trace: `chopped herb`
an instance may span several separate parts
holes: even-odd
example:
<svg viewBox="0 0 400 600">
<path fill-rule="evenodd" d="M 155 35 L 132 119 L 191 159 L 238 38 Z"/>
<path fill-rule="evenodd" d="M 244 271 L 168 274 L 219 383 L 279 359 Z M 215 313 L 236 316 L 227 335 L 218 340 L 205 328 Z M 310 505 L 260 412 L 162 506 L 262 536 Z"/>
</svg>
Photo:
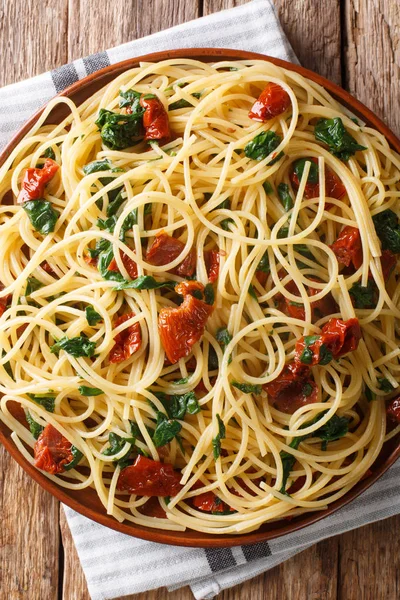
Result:
<svg viewBox="0 0 400 600">
<path fill-rule="evenodd" d="M 306 383 L 303 387 L 302 392 L 305 397 L 307 397 L 311 395 L 314 389 L 312 385 L 308 383 Z"/>
<path fill-rule="evenodd" d="M 270 181 L 266 181 L 262 184 L 264 189 L 264 190 L 266 193 L 267 194 L 271 194 L 273 191 L 272 185 L 268 182 Z"/>
<path fill-rule="evenodd" d="M 159 411 L 157 413 L 157 421 L 155 430 L 153 436 L 153 442 L 156 447 L 160 447 L 172 441 L 182 429 L 182 425 L 178 421 L 174 420 L 171 420 L 163 413 Z"/>
<path fill-rule="evenodd" d="M 224 439 L 226 435 L 226 431 L 225 426 L 219 414 L 217 414 L 218 429 L 218 433 L 216 437 L 213 438 L 212 443 L 214 459 L 216 460 L 220 457 L 221 449 L 221 439 Z"/>
<path fill-rule="evenodd" d="M 169 110 L 173 110 L 185 108 L 189 107 L 193 107 L 194 106 L 190 102 L 185 99 L 181 99 L 169 105 Z M 190 95 L 197 99 L 201 98 L 201 93 L 197 92 Z"/>
<path fill-rule="evenodd" d="M 91 342 L 88 338 L 84 336 L 80 336 L 72 338 L 69 338 L 65 336 L 49 348 L 52 353 L 58 354 L 60 350 L 63 350 L 72 356 L 77 357 L 92 357 L 94 354 L 96 346 L 96 342 Z"/>
<path fill-rule="evenodd" d="M 51 202 L 43 199 L 39 199 L 37 200 L 31 200 L 23 203 L 23 208 L 27 214 L 30 221 L 34 229 L 43 235 L 46 235 L 54 231 L 59 214 L 58 212 L 53 209 Z"/>
<path fill-rule="evenodd" d="M 285 210 L 285 211 L 289 211 L 293 206 L 293 201 L 291 196 L 289 192 L 289 188 L 288 184 L 280 183 L 277 189 L 279 198 Z"/>
<path fill-rule="evenodd" d="M 258 302 L 258 298 L 253 285 L 251 284 L 250 283 L 248 290 L 249 295 L 255 300 Z"/>
<path fill-rule="evenodd" d="M 349 294 L 351 295 L 353 301 L 353 305 L 357 308 L 361 309 L 368 308 L 374 308 L 376 305 L 376 285 L 372 280 L 368 280 L 367 286 L 362 286 L 360 282 L 355 282 L 349 290 Z"/>
<path fill-rule="evenodd" d="M 114 289 L 118 291 L 120 290 L 129 289 L 148 290 L 157 289 L 165 287 L 173 289 L 176 285 L 176 282 L 172 281 L 167 281 L 159 282 L 154 279 L 154 277 L 145 275 L 147 276 L 140 276 L 134 280 L 130 281 L 124 281 L 118 284 Z"/>
<path fill-rule="evenodd" d="M 236 381 L 232 381 L 231 384 L 234 387 L 238 389 L 244 393 L 247 394 L 253 393 L 253 394 L 257 395 L 261 394 L 262 390 L 262 386 L 260 385 L 256 385 L 245 383 L 240 383 Z"/>
<path fill-rule="evenodd" d="M 204 298 L 205 302 L 209 305 L 213 305 L 214 304 L 215 296 L 213 287 L 211 283 L 209 283 L 205 286 L 204 291 Z"/>
<path fill-rule="evenodd" d="M 102 316 L 90 305 L 88 305 L 85 309 L 86 319 L 88 323 L 89 326 L 93 326 L 97 324 L 98 322 L 103 320 Z"/>
<path fill-rule="evenodd" d="M 108 268 L 112 261 L 114 257 L 113 248 L 112 243 L 107 240 L 102 240 L 103 244 L 99 244 L 100 250 L 98 254 L 98 269 L 103 279 L 108 280 L 115 281 L 120 283 L 125 282 L 123 275 L 118 271 L 109 270 Z M 93 259 L 95 257 L 90 253 Z M 97 242 L 96 245 L 97 248 Z"/>
<path fill-rule="evenodd" d="M 106 456 L 112 456 L 121 452 L 127 442 L 131 445 L 127 451 L 127 454 L 129 454 L 131 450 L 132 445 L 134 445 L 137 440 L 133 437 L 123 437 L 113 432 L 109 432 L 109 445 L 106 449 L 102 451 L 102 454 Z M 121 457 L 121 459 L 125 457 Z"/>
<path fill-rule="evenodd" d="M 199 413 L 201 410 L 194 392 L 190 391 L 185 394 L 175 395 L 171 395 L 169 402 L 166 402 L 165 406 L 167 410 L 169 417 L 177 419 L 183 419 L 186 413 L 192 414 L 193 415 Z"/>
<path fill-rule="evenodd" d="M 53 413 L 55 408 L 55 396 L 51 394 L 33 394 L 27 393 L 28 397 L 35 402 L 41 406 L 47 411 Z"/>
<path fill-rule="evenodd" d="M 73 458 L 69 464 L 64 465 L 64 469 L 68 471 L 77 466 L 83 456 L 83 453 L 77 449 L 73 444 L 71 447 L 71 452 L 73 456 Z"/>
<path fill-rule="evenodd" d="M 114 215 L 106 219 L 99 218 L 96 223 L 97 227 L 102 230 L 105 230 L 113 234 L 117 220 L 117 216 L 115 215 Z"/>
<path fill-rule="evenodd" d="M 326 450 L 328 442 L 337 440 L 346 435 L 348 431 L 349 427 L 349 420 L 345 417 L 340 417 L 335 414 L 331 418 L 328 422 L 319 428 L 313 435 L 322 439 L 322 450 Z"/>
<path fill-rule="evenodd" d="M 368 402 L 370 402 L 376 400 L 376 395 L 370 388 L 366 386 L 365 389 L 365 395 Z"/>
<path fill-rule="evenodd" d="M 44 284 L 42 283 L 34 277 L 28 277 L 27 280 L 27 284 L 25 294 L 26 297 L 30 296 L 32 293 L 39 289 L 43 287 Z"/>
<path fill-rule="evenodd" d="M 263 131 L 245 146 L 244 150 L 246 157 L 259 161 L 263 160 L 268 156 L 278 147 L 282 140 L 282 138 L 273 131 Z M 282 152 L 267 164 L 272 165 L 276 162 L 283 156 L 283 152 Z"/>
<path fill-rule="evenodd" d="M 220 226 L 226 231 L 231 231 L 231 224 L 234 224 L 234 220 L 232 218 L 228 218 L 220 221 Z"/>
<path fill-rule="evenodd" d="M 217 330 L 216 335 L 216 340 L 218 341 L 222 348 L 224 352 L 226 348 L 232 339 L 232 337 L 227 328 L 221 328 Z M 230 355 L 228 362 L 229 363 L 230 363 L 232 359 Z"/>
<path fill-rule="evenodd" d="M 45 158 L 51 158 L 49 159 L 55 160 L 56 157 L 54 151 L 52 147 L 48 147 L 45 151 L 42 156 Z"/>
<path fill-rule="evenodd" d="M 287 226 L 282 226 L 279 230 L 277 236 L 278 239 L 283 239 L 288 237 L 289 229 Z"/>
<path fill-rule="evenodd" d="M 121 150 L 131 146 L 142 137 L 142 117 L 144 110 L 140 106 L 136 111 L 131 114 L 120 114 L 104 109 L 100 109 L 99 116 L 95 123 L 98 127 L 103 143 L 109 148 L 113 150 Z"/>
<path fill-rule="evenodd" d="M 34 420 L 29 411 L 25 411 L 26 419 L 28 423 L 30 431 L 33 437 L 37 440 L 42 432 L 44 428 L 38 423 Z"/>
<path fill-rule="evenodd" d="M 396 254 L 400 252 L 400 231 L 399 220 L 397 216 L 393 211 L 388 209 L 373 216 L 373 220 L 376 232 L 382 244 L 382 249 L 387 249 Z"/>
<path fill-rule="evenodd" d="M 219 204 L 216 208 L 215 210 L 224 209 L 230 209 L 230 200 L 231 199 L 227 198 Z M 207 195 L 211 197 L 211 194 L 209 194 Z M 206 197 L 206 194 L 205 195 Z"/>
<path fill-rule="evenodd" d="M 319 165 L 307 158 L 303 158 L 294 162 L 293 167 L 294 172 L 297 177 L 299 182 L 302 178 L 306 162 L 310 162 L 310 167 L 307 180 L 307 183 L 315 184 L 319 182 L 319 171 L 318 166 Z"/>
<path fill-rule="evenodd" d="M 331 153 L 343 161 L 348 161 L 350 157 L 360 150 L 366 150 L 367 148 L 357 143 L 354 137 L 348 132 L 344 126 L 341 118 L 337 117 L 332 119 L 320 119 L 316 124 L 314 132 L 316 140 L 324 143 L 328 146 Z"/>
<path fill-rule="evenodd" d="M 125 92 L 120 90 L 119 94 L 120 98 L 119 105 L 120 108 L 124 108 L 128 107 L 132 109 L 132 113 L 137 113 L 141 112 L 140 99 L 141 93 L 136 91 L 132 89 L 128 89 Z"/>
<path fill-rule="evenodd" d="M 83 171 L 85 175 L 88 175 L 96 172 L 107 171 L 111 170 L 112 166 L 109 160 L 107 159 L 103 159 L 105 160 L 96 160 L 92 162 L 87 164 L 83 167 Z"/>
<path fill-rule="evenodd" d="M 380 388 L 384 393 L 388 394 L 392 392 L 395 389 L 387 378 L 383 378 L 379 377 L 377 378 L 379 390 Z"/>
<path fill-rule="evenodd" d="M 268 252 L 266 249 L 257 267 L 257 270 L 260 271 L 267 273 L 270 273 L 270 266 Z"/>
<path fill-rule="evenodd" d="M 82 385 L 83 386 L 79 386 L 79 391 L 82 396 L 96 396 L 100 395 L 104 393 L 104 391 L 98 388 L 94 387 L 90 387 Z"/>
</svg>

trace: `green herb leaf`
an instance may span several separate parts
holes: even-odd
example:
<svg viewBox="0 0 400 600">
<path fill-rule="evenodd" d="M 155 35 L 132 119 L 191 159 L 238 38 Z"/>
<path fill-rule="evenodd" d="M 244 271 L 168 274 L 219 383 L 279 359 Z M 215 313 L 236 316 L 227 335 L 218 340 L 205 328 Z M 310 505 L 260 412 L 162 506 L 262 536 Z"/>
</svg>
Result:
<svg viewBox="0 0 400 600">
<path fill-rule="evenodd" d="M 136 440 L 135 438 L 123 437 L 118 434 L 114 432 L 109 432 L 109 447 L 102 451 L 102 454 L 106 456 L 112 456 L 119 453 L 123 449 L 125 444 L 128 443 L 134 445 Z M 130 452 L 131 448 L 127 451 Z"/>
<path fill-rule="evenodd" d="M 273 191 L 272 185 L 268 182 L 270 181 L 265 181 L 262 185 L 267 195 L 271 194 Z"/>
<path fill-rule="evenodd" d="M 307 180 L 307 183 L 317 184 L 319 181 L 319 171 L 318 166 L 319 165 L 307 158 L 303 158 L 294 162 L 293 167 L 294 172 L 297 177 L 299 182 L 302 178 L 306 162 L 310 162 L 310 168 Z"/>
<path fill-rule="evenodd" d="M 64 465 L 64 470 L 68 471 L 69 470 L 76 467 L 82 458 L 83 457 L 83 453 L 77 449 L 73 444 L 71 447 L 71 452 L 73 456 L 73 458 L 69 464 Z"/>
<path fill-rule="evenodd" d="M 121 282 L 125 282 L 123 275 L 118 271 L 109 270 L 108 268 L 112 261 L 114 257 L 113 248 L 112 243 L 107 240 L 104 240 L 105 243 L 101 245 L 101 250 L 98 255 L 98 269 L 103 279 L 112 281 Z M 97 248 L 97 242 L 96 245 Z"/>
<path fill-rule="evenodd" d="M 285 211 L 289 211 L 293 206 L 293 201 L 291 196 L 289 192 L 289 188 L 288 184 L 280 183 L 277 189 L 279 198 L 285 210 Z"/>
<path fill-rule="evenodd" d="M 221 328 L 217 330 L 216 335 L 216 340 L 218 341 L 222 348 L 224 353 L 226 348 L 232 339 L 232 337 L 227 328 Z M 232 359 L 230 355 L 228 360 L 228 364 L 230 363 Z"/>
<path fill-rule="evenodd" d="M 53 413 L 55 408 L 55 396 L 51 394 L 33 394 L 27 393 L 28 397 L 44 408 L 47 411 Z"/>
<path fill-rule="evenodd" d="M 213 438 L 212 443 L 214 459 L 216 460 L 220 457 L 221 451 L 221 439 L 224 439 L 226 435 L 226 431 L 225 426 L 219 414 L 217 414 L 218 429 L 218 433 L 216 437 Z"/>
<path fill-rule="evenodd" d="M 27 423 L 28 421 L 29 428 L 32 435 L 36 440 L 38 439 L 44 428 L 38 423 L 34 420 L 29 411 L 26 410 L 25 412 Z"/>
<path fill-rule="evenodd" d="M 258 385 L 255 385 L 247 383 L 240 383 L 236 381 L 232 381 L 231 384 L 234 387 L 238 389 L 244 393 L 247 394 L 253 393 L 253 394 L 257 395 L 261 394 L 262 390 L 262 386 L 257 384 Z"/>
<path fill-rule="evenodd" d="M 249 295 L 255 300 L 258 302 L 258 298 L 253 285 L 251 284 L 250 283 L 248 290 Z"/>
<path fill-rule="evenodd" d="M 168 106 L 169 110 L 173 110 L 190 107 L 191 107 L 195 106 L 185 99 L 181 99 Z M 198 99 L 201 97 L 201 93 L 197 92 L 194 93 L 190 95 Z"/>
<path fill-rule="evenodd" d="M 367 148 L 357 143 L 354 137 L 348 132 L 344 126 L 341 118 L 337 117 L 332 119 L 320 119 L 316 124 L 314 132 L 316 140 L 327 144 L 331 153 L 343 161 L 348 161 L 350 157 L 360 150 L 366 150 Z"/>
<path fill-rule="evenodd" d="M 142 137 L 142 118 L 144 110 L 141 108 L 131 114 L 120 114 L 104 109 L 100 109 L 99 116 L 95 123 L 100 131 L 101 138 L 104 144 L 109 148 L 113 150 L 121 150 L 131 146 Z"/>
<path fill-rule="evenodd" d="M 98 322 L 103 320 L 102 316 L 90 305 L 88 305 L 85 309 L 86 319 L 89 325 L 89 326 L 93 326 L 97 324 Z"/>
<path fill-rule="evenodd" d="M 323 442 L 322 446 L 322 450 L 326 450 L 328 442 L 337 440 L 346 435 L 348 431 L 349 427 L 349 420 L 345 417 L 340 417 L 335 414 L 331 418 L 327 423 L 322 426 L 312 435 L 315 437 L 319 437 Z"/>
<path fill-rule="evenodd" d="M 105 393 L 104 392 L 104 391 L 98 388 L 94 387 L 90 387 L 82 385 L 83 386 L 79 386 L 79 391 L 82 396 L 97 396 Z"/>
<path fill-rule="evenodd" d="M 65 336 L 53 345 L 50 348 L 51 353 L 56 353 L 57 355 L 59 351 L 63 350 L 72 356 L 77 357 L 92 357 L 94 354 L 96 346 L 96 342 L 90 341 L 87 337 L 81 336 L 76 337 L 72 338 Z"/>
<path fill-rule="evenodd" d="M 51 158 L 49 159 L 55 160 L 56 157 L 54 151 L 52 147 L 48 147 L 45 151 L 42 156 L 45 158 Z"/>
<path fill-rule="evenodd" d="M 119 105 L 120 108 L 130 107 L 133 113 L 137 113 L 141 112 L 140 99 L 141 93 L 136 91 L 132 89 L 129 89 L 125 91 L 120 90 L 119 94 L 120 98 Z"/>
<path fill-rule="evenodd" d="M 263 160 L 269 155 L 278 147 L 282 140 L 282 138 L 273 131 L 263 131 L 245 146 L 244 150 L 246 157 L 259 161 Z M 278 156 L 272 159 L 268 164 L 272 165 L 276 162 L 283 156 L 283 151 Z"/>
<path fill-rule="evenodd" d="M 201 411 L 201 409 L 198 403 L 195 393 L 191 391 L 185 394 L 177 395 L 172 395 L 169 401 L 164 404 L 167 409 L 168 414 L 170 418 L 183 419 L 186 413 L 192 414 L 196 414 Z"/>
<path fill-rule="evenodd" d="M 120 290 L 129 289 L 148 290 L 157 289 L 165 287 L 173 289 L 176 285 L 176 282 L 172 281 L 157 282 L 152 276 L 140 276 L 134 280 L 130 281 L 124 281 L 117 285 L 114 289 L 118 291 Z"/>
<path fill-rule="evenodd" d="M 54 231 L 59 214 L 58 212 L 53 209 L 51 202 L 43 199 L 36 200 L 31 200 L 23 203 L 22 207 L 25 211 L 34 229 L 43 235 L 46 235 Z"/>
<path fill-rule="evenodd" d="M 112 168 L 110 161 L 108 159 L 105 159 L 101 160 L 96 160 L 92 162 L 87 164 L 83 167 L 83 171 L 85 175 L 88 175 L 96 172 L 107 171 L 111 170 Z"/>
<path fill-rule="evenodd" d="M 43 287 L 44 284 L 42 283 L 34 277 L 33 276 L 27 278 L 27 284 L 25 294 L 26 297 L 28 297 L 34 292 L 39 289 Z"/>
<path fill-rule="evenodd" d="M 373 220 L 376 232 L 381 242 L 382 249 L 387 249 L 396 254 L 400 252 L 400 231 L 399 220 L 397 216 L 393 211 L 388 209 L 373 216 Z"/>
<path fill-rule="evenodd" d="M 213 305 L 215 300 L 215 296 L 213 287 L 211 283 L 209 283 L 205 286 L 204 293 L 204 298 L 205 302 L 209 305 Z"/>
<path fill-rule="evenodd" d="M 257 267 L 257 270 L 260 271 L 267 273 L 270 273 L 270 266 L 268 252 L 266 249 Z"/>
<path fill-rule="evenodd" d="M 384 393 L 388 394 L 392 392 L 395 389 L 387 378 L 378 377 L 377 380 L 379 389 L 383 391 Z"/>
<path fill-rule="evenodd" d="M 372 280 L 368 280 L 367 286 L 362 286 L 360 282 L 355 282 L 349 290 L 349 293 L 351 296 L 355 307 L 360 309 L 369 308 L 374 308 L 376 305 L 376 285 Z"/>
<path fill-rule="evenodd" d="M 208 371 L 214 371 L 219 369 L 219 363 L 217 354 L 213 346 L 209 345 L 208 364 Z"/>
<path fill-rule="evenodd" d="M 234 224 L 234 220 L 232 218 L 229 218 L 221 220 L 219 224 L 220 224 L 221 228 L 225 230 L 226 231 L 231 231 L 231 224 Z"/>
<path fill-rule="evenodd" d="M 182 426 L 178 421 L 174 420 L 169 420 L 165 414 L 159 411 L 158 411 L 157 415 L 157 419 L 156 428 L 153 435 L 153 442 L 156 447 L 160 447 L 172 441 L 181 430 Z"/>
</svg>

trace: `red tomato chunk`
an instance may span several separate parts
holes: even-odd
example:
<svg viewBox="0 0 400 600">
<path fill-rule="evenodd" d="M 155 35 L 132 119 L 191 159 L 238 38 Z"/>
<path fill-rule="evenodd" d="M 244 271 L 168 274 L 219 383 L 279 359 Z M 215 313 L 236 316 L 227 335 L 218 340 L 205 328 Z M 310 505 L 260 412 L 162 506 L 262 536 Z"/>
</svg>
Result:
<svg viewBox="0 0 400 600">
<path fill-rule="evenodd" d="M 168 264 L 177 258 L 181 253 L 185 246 L 183 242 L 176 238 L 174 238 L 163 232 L 160 232 L 155 238 L 146 255 L 146 262 L 155 266 L 160 266 Z M 183 277 L 190 277 L 194 274 L 196 267 L 196 254 L 194 249 L 192 248 L 181 264 L 174 268 L 170 272 Z"/>
<path fill-rule="evenodd" d="M 264 384 L 263 388 L 266 390 L 274 406 L 280 411 L 291 414 L 304 405 L 316 402 L 318 398 L 318 389 L 316 384 L 311 377 L 311 372 L 309 368 L 294 361 L 286 365 L 278 377 L 270 383 Z"/>
<path fill-rule="evenodd" d="M 128 359 L 141 347 L 142 340 L 141 335 L 141 331 L 139 323 L 134 323 L 116 335 L 114 339 L 115 343 L 110 352 L 109 359 L 110 363 L 119 363 Z M 135 316 L 133 312 L 118 317 L 114 324 L 115 328 Z"/>
<path fill-rule="evenodd" d="M 181 473 L 174 470 L 171 464 L 158 462 L 143 456 L 139 455 L 136 459 L 133 465 L 127 467 L 122 470 L 119 476 L 117 486 L 117 490 L 122 491 L 127 491 L 132 494 L 147 496 L 174 496 L 181 490 L 182 486 L 180 483 Z"/>
<path fill-rule="evenodd" d="M 338 261 L 348 267 L 351 263 L 357 270 L 362 264 L 363 254 L 360 233 L 358 228 L 346 226 L 342 231 L 336 241 L 332 245 L 331 247 L 336 256 Z"/>
<path fill-rule="evenodd" d="M 218 278 L 219 274 L 220 252 L 217 250 L 209 250 L 211 251 L 206 251 L 204 255 L 207 272 L 209 282 L 214 283 Z"/>
<path fill-rule="evenodd" d="M 135 261 L 130 258 L 127 254 L 121 251 L 121 256 L 122 262 L 128 274 L 132 279 L 137 279 L 138 275 L 137 265 Z M 119 272 L 116 259 L 114 257 L 110 263 L 108 267 L 108 271 Z"/>
<path fill-rule="evenodd" d="M 285 112 L 291 104 L 290 98 L 286 91 L 282 87 L 275 83 L 270 82 L 261 93 L 257 101 L 253 105 L 249 113 L 249 118 L 250 118 L 256 121 L 263 122 L 267 121 Z"/>
<path fill-rule="evenodd" d="M 387 408 L 387 414 L 395 423 L 400 424 L 400 396 L 399 396 L 389 401 Z"/>
<path fill-rule="evenodd" d="M 194 497 L 192 501 L 193 506 L 199 510 L 206 512 L 215 513 L 222 513 L 231 512 L 230 507 L 211 491 L 209 491 Z"/>
<path fill-rule="evenodd" d="M 35 444 L 34 449 L 35 466 L 40 469 L 54 475 L 65 471 L 64 466 L 72 462 L 74 457 L 71 450 L 72 444 L 55 428 L 50 423 L 43 430 Z"/>
<path fill-rule="evenodd" d="M 345 187 L 337 175 L 327 166 L 325 166 L 325 192 L 326 196 L 337 199 L 341 199 L 346 193 L 346 189 Z M 304 192 L 304 197 L 307 199 L 311 199 L 319 197 L 320 193 L 319 183 L 307 181 Z M 294 190 L 297 191 L 300 184 L 299 178 L 293 169 L 290 174 L 290 180 Z M 314 157 L 310 157 L 309 160 L 318 165 L 318 160 Z M 328 203 L 326 208 L 329 208 Z"/>
<path fill-rule="evenodd" d="M 145 110 L 143 117 L 143 125 L 145 129 L 145 140 L 160 140 L 169 141 L 170 135 L 168 115 L 161 101 L 156 97 L 154 97 L 150 94 L 143 94 L 140 99 L 140 104 Z"/>
<path fill-rule="evenodd" d="M 302 337 L 297 340 L 295 354 L 295 360 L 300 363 L 304 363 L 310 366 L 320 364 L 324 365 L 329 363 L 332 358 L 337 358 L 357 349 L 359 341 L 361 338 L 361 331 L 358 320 L 359 319 L 353 318 L 346 321 L 336 318 L 332 318 L 323 327 L 319 336 L 310 336 Z"/>
<path fill-rule="evenodd" d="M 17 200 L 17 203 L 21 204 L 27 201 L 39 199 L 43 197 L 45 185 L 52 179 L 59 168 L 59 165 L 51 159 L 46 159 L 46 160 L 42 168 L 30 168 L 26 169 L 22 183 L 22 187 Z"/>
</svg>

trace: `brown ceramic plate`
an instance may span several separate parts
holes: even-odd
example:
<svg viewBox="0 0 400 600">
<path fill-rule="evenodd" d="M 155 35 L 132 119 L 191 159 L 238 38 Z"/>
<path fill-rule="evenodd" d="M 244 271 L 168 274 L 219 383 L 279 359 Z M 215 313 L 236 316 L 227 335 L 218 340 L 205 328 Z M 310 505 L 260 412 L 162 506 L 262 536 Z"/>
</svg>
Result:
<svg viewBox="0 0 400 600">
<path fill-rule="evenodd" d="M 120 523 L 111 516 L 107 515 L 94 489 L 73 491 L 60 487 L 31 465 L 19 452 L 10 437 L 11 431 L 0 421 L 0 440 L 12 456 L 35 481 L 61 501 L 83 515 L 110 528 L 132 536 L 160 543 L 197 547 L 224 547 L 261 542 L 293 532 L 326 517 L 353 500 L 378 479 L 396 460 L 400 454 L 400 434 L 386 443 L 371 470 L 372 474 L 358 483 L 343 497 L 330 505 L 327 510 L 313 513 L 289 520 L 282 520 L 265 524 L 257 531 L 241 535 L 212 535 L 194 531 L 178 532 L 148 528 L 130 523 Z M 140 61 L 153 62 L 174 58 L 190 58 L 208 62 L 227 60 L 255 59 L 269 61 L 279 66 L 298 73 L 321 85 L 330 92 L 332 96 L 368 124 L 382 133 L 393 148 L 400 153 L 400 141 L 377 116 L 343 89 L 326 79 L 302 67 L 278 59 L 255 53 L 233 50 L 200 48 L 166 51 L 147 55 L 127 60 L 101 70 L 77 82 L 62 92 L 59 96 L 68 96 L 78 105 L 124 71 L 137 66 Z M 43 108 L 29 119 L 20 131 L 16 134 L 0 156 L 0 166 L 18 143 L 34 124 L 43 111 Z M 58 123 L 67 115 L 66 109 L 62 105 L 52 112 L 47 122 Z"/>
</svg>

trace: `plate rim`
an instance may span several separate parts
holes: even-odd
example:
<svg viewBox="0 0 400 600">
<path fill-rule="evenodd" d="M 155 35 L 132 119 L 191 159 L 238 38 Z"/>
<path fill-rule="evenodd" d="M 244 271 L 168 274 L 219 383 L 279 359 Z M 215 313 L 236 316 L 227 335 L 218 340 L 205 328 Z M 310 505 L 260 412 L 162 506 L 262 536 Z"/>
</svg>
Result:
<svg viewBox="0 0 400 600">
<path fill-rule="evenodd" d="M 129 521 L 120 522 L 104 511 L 100 512 L 80 502 L 75 496 L 79 496 L 79 491 L 67 493 L 67 489 L 58 485 L 37 469 L 22 455 L 10 437 L 11 431 L 4 423 L 0 421 L 0 441 L 16 462 L 43 488 L 63 503 L 82 515 L 102 525 L 128 535 L 157 543 L 202 548 L 232 547 L 268 541 L 302 529 L 325 518 L 351 502 L 380 478 L 395 462 L 400 455 L 400 436 L 396 445 L 385 458 L 383 463 L 368 477 L 358 482 L 342 497 L 333 503 L 324 511 L 313 512 L 289 521 L 276 521 L 283 524 L 277 528 L 262 530 L 263 525 L 256 531 L 240 534 L 209 534 L 191 530 L 184 532 L 169 531 L 137 525 Z M 57 97 L 70 97 L 90 86 L 95 82 L 105 80 L 111 75 L 117 76 L 123 72 L 138 65 L 139 62 L 155 62 L 176 58 L 206 60 L 262 60 L 299 74 L 319 84 L 346 107 L 384 135 L 391 146 L 400 154 L 400 141 L 380 117 L 344 89 L 322 76 L 301 66 L 281 59 L 258 53 L 222 48 L 184 48 L 156 52 L 138 56 L 115 63 L 91 74 L 69 86 L 52 98 L 49 102 Z M 37 121 L 47 107 L 47 101 L 21 127 L 13 136 L 0 154 L 0 168 L 7 159 L 15 147 Z M 88 488 L 85 492 L 90 490 L 96 494 L 95 490 Z"/>
</svg>

